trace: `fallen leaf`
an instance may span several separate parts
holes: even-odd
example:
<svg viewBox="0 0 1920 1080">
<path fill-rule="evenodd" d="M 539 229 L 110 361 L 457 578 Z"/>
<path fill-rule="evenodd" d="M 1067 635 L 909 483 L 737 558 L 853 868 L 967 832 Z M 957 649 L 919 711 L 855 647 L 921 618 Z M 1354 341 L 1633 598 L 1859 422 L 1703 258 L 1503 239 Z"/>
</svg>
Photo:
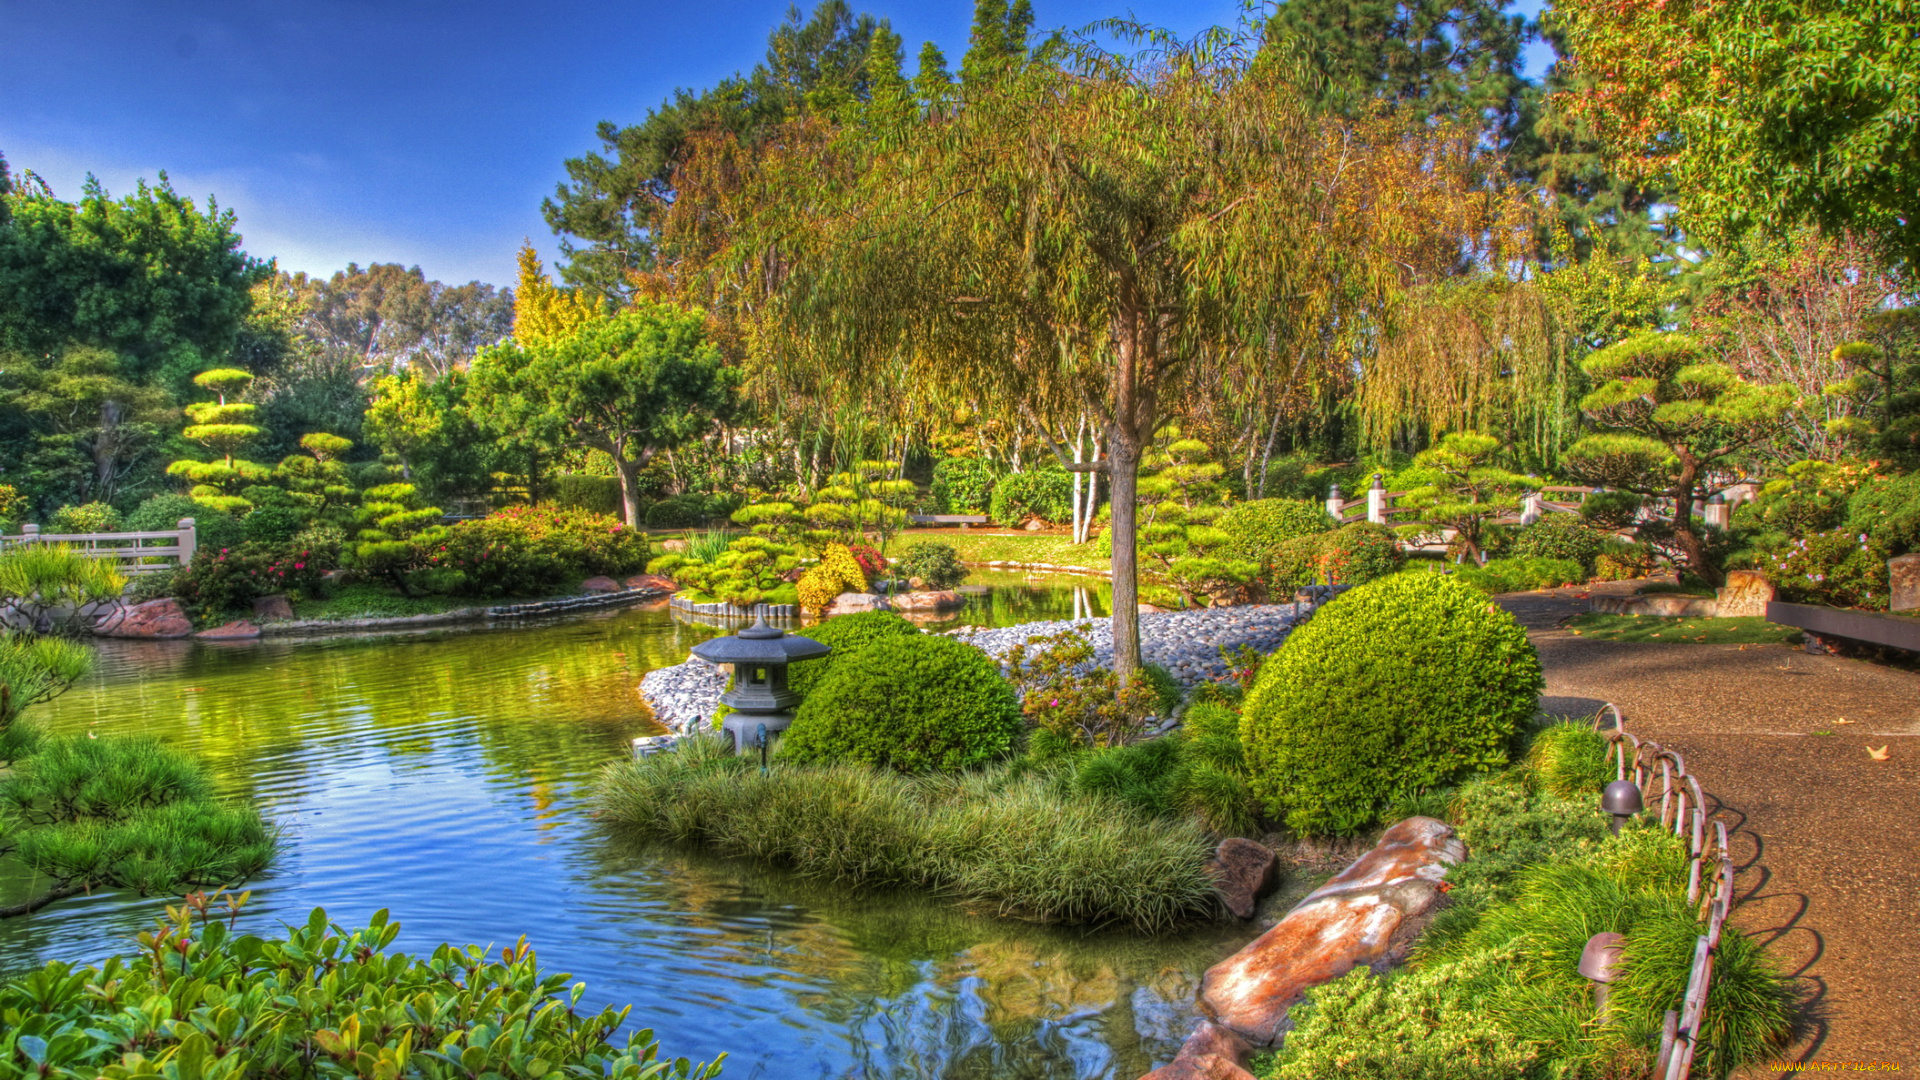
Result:
<svg viewBox="0 0 1920 1080">
<path fill-rule="evenodd" d="M 1856 722 L 1854 721 L 1843 718 L 1840 718 L 1835 721 L 1836 724 L 1851 724 Z"/>
<path fill-rule="evenodd" d="M 1649 636 L 1657 638 L 1662 636 L 1660 632 L 1654 632 Z"/>
<path fill-rule="evenodd" d="M 1867 747 L 1868 752 L 1872 760 L 1879 761 L 1886 761 L 1890 759 L 1890 743 L 1877 749 L 1871 747 Z"/>
</svg>

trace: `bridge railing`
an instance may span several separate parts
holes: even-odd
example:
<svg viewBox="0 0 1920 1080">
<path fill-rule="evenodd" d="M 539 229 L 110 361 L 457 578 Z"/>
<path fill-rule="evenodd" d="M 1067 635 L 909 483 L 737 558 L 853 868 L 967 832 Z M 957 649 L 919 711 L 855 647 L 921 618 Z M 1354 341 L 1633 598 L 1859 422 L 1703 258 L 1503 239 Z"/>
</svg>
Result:
<svg viewBox="0 0 1920 1080">
<path fill-rule="evenodd" d="M 131 575 L 164 571 L 189 566 L 196 550 L 196 532 L 194 518 L 182 518 L 176 530 L 69 534 L 43 533 L 37 524 L 25 524 L 20 535 L 0 536 L 0 551 L 36 544 L 62 545 L 71 548 L 88 557 L 114 560 L 122 573 Z"/>
</svg>

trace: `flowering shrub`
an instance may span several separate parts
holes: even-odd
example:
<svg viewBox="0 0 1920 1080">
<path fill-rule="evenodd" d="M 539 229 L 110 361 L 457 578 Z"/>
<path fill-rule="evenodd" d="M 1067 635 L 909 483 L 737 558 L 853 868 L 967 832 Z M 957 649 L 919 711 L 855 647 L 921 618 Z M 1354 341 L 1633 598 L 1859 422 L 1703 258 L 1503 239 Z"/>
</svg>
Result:
<svg viewBox="0 0 1920 1080">
<path fill-rule="evenodd" d="M 1032 723 L 1075 747 L 1103 747 L 1124 745 L 1140 739 L 1147 721 L 1163 703 L 1152 680 L 1141 677 L 1122 687 L 1112 670 L 1094 666 L 1094 648 L 1088 639 L 1072 629 L 1051 635 L 1033 637 L 1011 649 L 1006 658 L 1014 684 L 1022 696 L 1022 712 Z"/>
<path fill-rule="evenodd" d="M 879 551 L 867 544 L 856 543 L 848 546 L 849 550 L 866 579 L 870 581 L 882 574 L 886 568 L 886 561 Z"/>
<path fill-rule="evenodd" d="M 1878 545 L 1869 534 L 1839 529 L 1796 539 L 1762 557 L 1760 564 L 1788 601 L 1885 610 L 1890 589 L 1886 550 Z"/>
<path fill-rule="evenodd" d="M 553 555 L 565 561 L 572 572 L 581 576 L 622 576 L 640 571 L 648 561 L 649 548 L 646 536 L 612 517 L 576 507 L 546 506 L 512 507 L 496 512 L 484 521 L 500 523 L 497 527 L 515 533 L 525 542 L 544 545 Z"/>
<path fill-rule="evenodd" d="M 332 568 L 338 553 L 286 544 L 244 543 L 232 548 L 201 548 L 188 569 L 174 577 L 174 596 L 201 616 L 208 619 L 226 611 L 243 608 L 259 597 L 283 592 L 296 600 L 318 595 L 322 577 Z"/>
<path fill-rule="evenodd" d="M 1402 556 L 1392 530 L 1386 526 L 1367 522 L 1357 522 L 1341 527 L 1325 537 L 1321 551 L 1320 569 L 1336 584 L 1360 585 L 1391 574 L 1400 567 Z"/>
<path fill-rule="evenodd" d="M 485 597 L 528 597 L 546 594 L 561 586 L 572 573 L 572 568 L 549 539 L 532 540 L 512 522 L 491 518 L 456 523 L 442 540 L 426 550 L 426 563 L 434 569 L 456 572 L 444 579 L 446 590 L 455 594 Z"/>
</svg>

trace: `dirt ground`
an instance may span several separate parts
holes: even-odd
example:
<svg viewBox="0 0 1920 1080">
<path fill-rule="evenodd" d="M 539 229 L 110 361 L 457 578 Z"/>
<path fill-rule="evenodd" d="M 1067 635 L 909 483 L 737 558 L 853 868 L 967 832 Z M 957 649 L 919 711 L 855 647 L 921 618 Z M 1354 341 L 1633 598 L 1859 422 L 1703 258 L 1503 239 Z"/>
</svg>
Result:
<svg viewBox="0 0 1920 1080">
<path fill-rule="evenodd" d="M 1588 608 L 1573 589 L 1505 596 L 1500 602 L 1528 627 L 1544 662 L 1549 710 L 1567 715 L 1588 715 L 1608 700 L 1623 710 L 1629 730 L 1680 751 L 1728 828 L 1740 870 L 1735 923 L 1764 943 L 1800 987 L 1804 1002 L 1802 1031 L 1785 1060 L 1798 1063 L 1880 1062 L 1920 1071 L 1920 821 L 1920 674 L 1776 645 L 1663 644 L 1593 641 L 1558 629 L 1559 622 Z M 1868 748 L 1887 747 L 1888 761 L 1874 761 Z M 1767 1068 L 1747 1076 L 1798 1075 Z"/>
</svg>

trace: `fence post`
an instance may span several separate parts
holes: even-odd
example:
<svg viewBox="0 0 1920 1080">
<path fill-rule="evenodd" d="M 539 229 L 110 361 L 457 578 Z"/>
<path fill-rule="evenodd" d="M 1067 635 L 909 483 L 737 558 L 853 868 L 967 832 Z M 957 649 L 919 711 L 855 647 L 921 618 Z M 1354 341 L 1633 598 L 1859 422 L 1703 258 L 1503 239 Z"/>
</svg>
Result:
<svg viewBox="0 0 1920 1080">
<path fill-rule="evenodd" d="M 1340 522 L 1345 509 L 1345 501 L 1338 484 L 1334 483 L 1330 487 L 1330 492 L 1325 504 L 1327 511 L 1332 517 L 1337 525 Z"/>
<path fill-rule="evenodd" d="M 1531 525 L 1540 520 L 1543 515 L 1543 498 L 1540 492 L 1535 491 L 1525 494 L 1520 520 L 1522 526 Z"/>
<path fill-rule="evenodd" d="M 39 536 L 40 529 L 39 525 L 32 523 L 27 523 L 22 526 L 22 544 L 35 542 Z"/>
<path fill-rule="evenodd" d="M 181 518 L 177 523 L 179 534 L 178 544 L 179 548 L 179 566 L 184 569 L 191 564 L 196 548 L 196 525 L 194 517 Z"/>
<path fill-rule="evenodd" d="M 1714 494 L 1707 499 L 1703 508 L 1702 518 L 1705 525 L 1724 531 L 1729 527 L 1731 508 L 1721 494 Z"/>
<path fill-rule="evenodd" d="M 1367 493 L 1367 520 L 1373 523 L 1386 524 L 1386 494 L 1383 475 L 1377 472 L 1373 477 L 1372 483 Z"/>
</svg>

